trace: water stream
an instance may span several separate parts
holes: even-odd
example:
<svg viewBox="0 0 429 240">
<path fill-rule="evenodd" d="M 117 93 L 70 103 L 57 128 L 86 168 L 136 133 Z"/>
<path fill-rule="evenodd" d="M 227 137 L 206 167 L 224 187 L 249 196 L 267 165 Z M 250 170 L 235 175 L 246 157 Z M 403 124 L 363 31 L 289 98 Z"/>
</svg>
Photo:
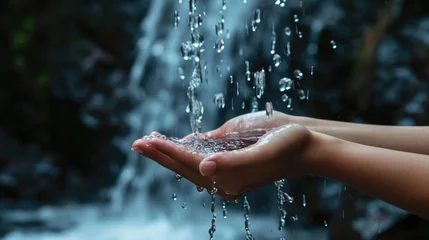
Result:
<svg viewBox="0 0 429 240">
<path fill-rule="evenodd" d="M 305 20 L 305 7 L 318 1 L 279 0 L 273 1 L 194 0 L 154 0 L 143 1 L 148 9 L 148 15 L 141 21 L 136 44 L 136 57 L 130 72 L 128 94 L 140 100 L 127 115 L 129 135 L 114 140 L 127 157 L 116 183 L 109 191 L 110 203 L 98 203 L 86 206 L 43 207 L 34 211 L 16 211 L 7 213 L 8 218 L 18 222 L 33 220 L 43 222 L 47 231 L 15 231 L 8 234 L 5 240 L 76 240 L 86 239 L 103 240 L 150 240 L 175 239 L 179 240 L 228 239 L 307 239 L 327 239 L 326 228 L 288 231 L 287 223 L 299 221 L 298 213 L 285 211 L 297 201 L 300 207 L 305 209 L 310 203 L 304 192 L 296 200 L 284 191 L 285 180 L 278 181 L 271 187 L 277 191 L 270 197 L 277 198 L 278 204 L 265 214 L 250 213 L 252 201 L 245 195 L 239 208 L 218 200 L 215 186 L 210 195 L 186 181 L 155 163 L 130 151 L 130 146 L 133 141 L 153 131 L 166 132 L 167 136 L 183 136 L 193 132 L 197 134 L 216 127 L 216 120 L 221 110 L 229 107 L 231 111 L 254 112 L 264 108 L 268 117 L 273 117 L 274 103 L 279 101 L 292 110 L 294 102 L 308 99 L 310 93 L 306 87 L 317 65 L 315 57 L 321 32 L 330 16 L 322 13 L 314 19 L 309 32 L 306 58 L 300 69 L 289 67 L 290 59 L 294 57 L 294 42 L 307 37 L 300 28 L 300 23 Z M 229 135 L 220 140 L 202 139 L 181 140 L 177 138 L 167 139 L 188 149 L 194 149 L 209 155 L 215 152 L 236 150 L 254 144 L 266 130 L 261 130 L 245 136 Z M 256 45 L 272 60 L 269 66 L 260 66 L 249 60 Z M 276 86 L 282 98 L 270 99 L 265 95 L 268 86 Z M 291 21 L 282 25 L 277 22 L 286 15 Z M 328 45 L 337 50 L 337 43 L 333 39 Z M 233 88 L 233 94 L 228 94 L 227 88 Z M 217 217 L 217 212 L 222 214 L 223 218 Z M 327 228 L 328 222 L 324 221 L 323 225 Z"/>
</svg>

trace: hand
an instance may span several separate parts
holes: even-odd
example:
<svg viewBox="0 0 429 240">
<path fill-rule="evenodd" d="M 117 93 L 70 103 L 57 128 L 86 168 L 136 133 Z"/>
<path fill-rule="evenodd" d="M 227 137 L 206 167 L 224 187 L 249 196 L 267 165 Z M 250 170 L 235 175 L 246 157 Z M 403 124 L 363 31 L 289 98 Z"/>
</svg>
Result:
<svg viewBox="0 0 429 240">
<path fill-rule="evenodd" d="M 133 148 L 144 155 L 153 159 L 165 167 L 183 176 L 195 184 L 211 190 L 212 181 L 215 181 L 220 195 L 227 200 L 232 200 L 237 198 L 246 192 L 273 182 L 280 179 L 299 175 L 306 174 L 308 161 L 305 157 L 309 147 L 311 132 L 304 127 L 297 125 L 285 125 L 269 131 L 265 134 L 254 144 L 239 150 L 233 151 L 216 153 L 208 157 L 203 156 L 201 153 L 193 153 L 182 148 L 172 142 L 159 138 L 138 140 L 133 144 Z M 227 127 L 219 129 L 234 129 L 233 125 Z M 216 129 L 220 137 L 225 134 Z"/>
<path fill-rule="evenodd" d="M 292 117 L 280 112 L 274 111 L 272 117 L 267 117 L 267 116 L 265 111 L 260 111 L 258 112 L 241 115 L 231 119 L 225 123 L 217 129 L 201 134 L 201 137 L 216 138 L 221 138 L 223 135 L 234 132 L 241 132 L 257 130 L 263 130 L 267 131 L 278 127 L 283 125 L 292 123 Z M 190 134 L 184 138 L 189 139 L 194 137 L 194 134 Z"/>
</svg>

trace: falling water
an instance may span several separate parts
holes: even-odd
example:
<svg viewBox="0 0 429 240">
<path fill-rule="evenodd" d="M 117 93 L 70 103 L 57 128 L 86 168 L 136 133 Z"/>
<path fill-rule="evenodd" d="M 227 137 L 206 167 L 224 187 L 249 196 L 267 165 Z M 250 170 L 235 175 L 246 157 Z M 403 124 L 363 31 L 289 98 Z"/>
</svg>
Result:
<svg viewBox="0 0 429 240">
<path fill-rule="evenodd" d="M 151 161 L 144 161 L 136 154 L 129 151 L 129 143 L 155 129 L 173 129 L 175 124 L 179 124 L 177 135 L 183 135 L 190 131 L 183 122 L 185 109 L 176 106 L 187 106 L 192 131 L 197 134 L 203 131 L 203 117 L 205 128 L 210 129 L 214 127 L 214 121 L 205 121 L 216 117 L 219 108 L 224 108 L 227 103 L 218 77 L 229 68 L 222 67 L 217 73 L 214 69 L 221 59 L 223 64 L 241 73 L 236 80 L 237 96 L 239 79 L 249 82 L 252 78 L 252 71 L 248 51 L 241 48 L 238 54 L 229 44 L 234 37 L 245 35 L 245 29 L 241 23 L 249 16 L 253 16 L 251 25 L 256 34 L 263 30 L 261 9 L 255 9 L 255 1 L 222 1 L 220 5 L 217 1 L 200 1 L 190 0 L 188 5 L 176 0 L 172 11 L 169 4 L 173 1 L 161 0 L 151 2 L 147 15 L 141 23 L 141 29 L 151 34 L 139 34 L 136 59 L 131 69 L 128 90 L 128 95 L 137 96 L 140 101 L 134 109 L 127 116 L 130 134 L 120 141 L 121 149 L 127 153 L 127 161 L 110 193 L 111 198 L 110 213 L 134 216 L 138 213 L 144 213 L 147 219 L 154 222 L 154 217 L 160 217 L 150 210 L 161 211 L 158 203 L 150 198 L 151 183 L 156 182 L 160 183 L 168 194 L 166 198 L 171 202 L 182 204 L 183 209 L 192 208 L 204 196 L 193 193 L 203 191 L 203 187 L 193 187 L 186 199 L 174 192 L 178 184 L 185 184 L 180 175 L 175 174 L 175 179 L 181 182 L 171 185 L 165 176 L 167 172 Z M 258 111 L 260 100 L 266 88 L 266 82 L 270 81 L 266 75 L 265 69 L 260 68 L 253 75 L 255 91 L 247 110 L 253 112 Z M 267 44 L 271 49 L 273 64 L 276 68 L 281 68 L 286 60 L 282 59 L 280 55 L 284 49 L 276 49 L 277 38 L 273 25 L 271 39 Z M 283 180 L 277 190 L 281 218 L 279 229 L 283 229 L 287 214 L 282 205 L 286 202 L 293 203 L 293 198 L 281 190 Z M 211 201 L 212 224 L 209 230 L 210 239 L 216 230 L 216 220 L 215 203 L 217 190 L 215 186 L 210 193 Z M 244 199 L 245 232 L 247 240 L 254 238 L 250 231 L 250 206 L 246 195 Z M 291 90 L 293 85 L 292 75 L 281 79 L 280 92 Z M 159 40 L 161 22 L 166 21 L 164 16 L 169 16 L 170 31 L 166 31 L 165 39 Z M 219 149 L 230 150 L 234 147 L 239 148 L 250 142 L 227 142 L 227 147 L 220 145 Z M 158 57 L 151 56 L 150 49 L 163 44 L 163 53 Z M 153 62 L 161 63 L 164 68 L 156 69 L 150 77 L 147 71 Z M 167 93 L 188 92 L 188 99 L 173 98 Z M 273 102 L 266 102 L 265 109 L 268 117 L 273 116 Z M 293 99 L 284 93 L 282 99 L 290 109 Z M 288 40 L 286 47 L 286 54 L 290 59 L 292 42 Z M 291 37 L 292 33 L 289 27 L 284 27 L 285 37 Z M 297 80 L 303 80 L 303 72 L 293 74 Z M 188 89 L 182 87 L 183 80 L 189 78 L 189 85 Z M 213 143 L 202 142 L 209 149 L 213 149 Z M 216 233 L 220 239 L 232 239 L 232 237 L 222 238 L 221 231 Z M 279 1 L 279 7 L 285 7 L 286 1 Z M 242 84 L 240 88 L 246 93 L 246 85 Z M 188 238 L 179 239 L 194 239 L 193 231 Z M 223 203 L 223 213 L 226 217 L 226 207 Z M 234 82 L 233 75 L 225 74 L 230 77 L 230 81 Z M 294 17 L 295 24 L 299 22 L 298 16 Z M 261 223 L 269 221 L 260 221 L 257 225 L 266 226 Z M 140 216 L 139 222 L 147 220 Z M 190 145 L 196 142 L 181 143 Z M 244 100 L 241 108 L 246 107 Z M 166 221 L 175 221 L 168 217 Z M 151 79 L 147 84 L 144 79 Z M 169 209 L 164 202 L 163 207 Z M 201 235 L 194 238 L 201 239 Z M 258 219 L 254 217 L 253 223 Z"/>
<path fill-rule="evenodd" d="M 247 199 L 247 196 L 244 196 L 244 201 L 243 205 L 244 211 L 245 224 L 244 222 L 245 228 L 245 235 L 247 240 L 254 240 L 254 238 L 250 231 L 250 220 L 249 215 L 251 210 L 250 205 Z"/>
</svg>

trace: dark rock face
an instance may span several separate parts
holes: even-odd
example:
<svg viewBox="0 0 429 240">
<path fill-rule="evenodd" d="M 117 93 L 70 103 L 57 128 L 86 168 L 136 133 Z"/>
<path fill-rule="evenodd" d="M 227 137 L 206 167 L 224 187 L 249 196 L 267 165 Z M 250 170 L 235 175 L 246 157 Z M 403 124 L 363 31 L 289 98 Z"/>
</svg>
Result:
<svg viewBox="0 0 429 240">
<path fill-rule="evenodd" d="M 126 156 L 114 139 L 128 134 L 130 125 L 125 116 L 136 104 L 142 96 L 131 96 L 126 94 L 130 69 L 136 54 L 135 43 L 141 17 L 147 15 L 148 8 L 142 7 L 142 1 L 129 0 L 112 3 L 97 0 L 85 1 L 69 1 L 38 0 L 32 1 L 4 1 L 0 23 L 4 28 L 5 38 L 0 38 L 0 70 L 3 78 L 0 82 L 0 208 L 31 208 L 46 204 L 103 201 L 103 189 L 113 185 Z M 334 120 L 360 122 L 375 124 L 422 125 L 429 123 L 428 106 L 429 54 L 429 2 L 416 0 L 380 1 L 363 0 L 347 1 L 309 1 L 304 1 L 305 13 L 299 24 L 303 39 L 294 36 L 291 41 L 283 34 L 284 25 L 294 26 L 292 14 L 302 14 L 302 9 L 294 5 L 287 12 L 267 9 L 273 17 L 278 38 L 276 45 L 280 48 L 291 42 L 291 57 L 283 72 L 267 73 L 267 90 L 260 102 L 273 101 L 276 110 L 294 114 Z M 355 190 L 333 181 L 313 178 L 289 179 L 287 191 L 297 200 L 287 210 L 300 216 L 299 223 L 288 220 L 292 227 L 309 229 L 322 226 L 327 221 L 331 239 L 428 239 L 427 221 L 407 215 Z M 252 72 L 267 69 L 272 62 L 272 57 L 263 46 L 269 44 L 272 21 L 262 21 L 257 35 L 246 44 L 254 49 L 248 56 L 252 63 Z M 305 76 L 300 86 L 310 90 L 309 101 L 300 101 L 294 94 L 294 111 L 282 103 L 277 81 L 285 75 L 291 75 L 294 69 L 302 69 Z M 273 193 L 273 188 L 267 187 L 248 195 L 254 214 L 268 214 L 276 205 L 275 198 L 262 198 Z M 235 115 L 250 111 L 236 106 L 235 111 L 220 109 L 218 125 Z M 324 23 L 316 39 L 312 39 L 316 20 Z M 306 194 L 307 208 L 301 208 L 302 194 Z M 239 49 L 240 40 L 236 39 L 233 47 Z M 231 69 L 239 76 L 244 69 Z M 227 95 L 233 95 L 235 90 L 229 87 Z M 309 66 L 314 66 L 314 74 L 310 75 Z M 162 30 L 158 37 L 163 38 L 166 30 Z M 246 107 L 252 102 L 250 96 L 246 101 Z M 337 48 L 332 48 L 331 40 L 335 41 Z M 150 66 L 149 72 L 160 66 Z M 10 229 L 0 229 L 0 235 Z M 369 227 L 379 223 L 381 227 Z"/>
</svg>

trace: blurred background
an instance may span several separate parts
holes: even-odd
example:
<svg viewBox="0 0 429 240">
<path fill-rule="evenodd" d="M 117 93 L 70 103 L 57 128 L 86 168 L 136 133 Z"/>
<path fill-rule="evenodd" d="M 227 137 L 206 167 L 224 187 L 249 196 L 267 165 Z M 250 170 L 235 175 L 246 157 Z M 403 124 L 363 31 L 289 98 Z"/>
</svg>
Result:
<svg viewBox="0 0 429 240">
<path fill-rule="evenodd" d="M 0 238 L 9 240 L 30 239 L 93 239 L 98 240 L 207 239 L 211 219 L 209 194 L 197 192 L 194 186 L 185 180 L 176 182 L 171 172 L 130 151 L 131 144 L 136 139 L 155 130 L 168 135 L 181 137 L 190 132 L 189 116 L 185 110 L 188 103 L 186 91 L 193 70 L 192 63 L 182 58 L 180 44 L 191 39 L 188 24 L 189 0 L 126 0 L 116 1 L 82 0 L 5 0 L 0 2 L 0 70 L 1 74 L 0 91 Z M 205 37 L 205 52 L 201 53 L 201 61 L 208 69 L 204 73 L 206 81 L 198 91 L 198 97 L 204 104 L 203 131 L 210 130 L 237 115 L 250 112 L 254 93 L 250 82 L 245 81 L 245 61 L 249 61 L 251 73 L 264 69 L 268 78 L 265 93 L 259 103 L 259 110 L 263 110 L 266 102 L 271 100 L 276 110 L 290 114 L 342 121 L 392 125 L 428 125 L 429 39 L 429 2 L 424 0 L 322 0 L 290 0 L 286 1 L 226 0 L 225 10 L 220 0 L 206 1 L 196 1 L 198 13 L 202 15 L 202 24 L 198 29 Z M 293 204 L 286 205 L 288 217 L 285 231 L 277 231 L 279 215 L 274 186 L 269 186 L 249 194 L 251 230 L 256 239 L 407 239 L 429 239 L 429 223 L 417 217 L 333 180 L 306 177 L 288 180 L 284 190 L 296 199 Z M 228 218 L 222 218 L 222 200 L 218 198 L 216 239 L 245 239 L 243 204 L 226 203 Z M 299 82 L 301 88 L 308 92 L 308 100 L 301 100 L 296 92 L 287 93 L 292 100 L 291 108 L 282 99 L 283 93 L 279 91 L 279 79 L 286 77 L 292 78 L 294 69 L 300 69 L 304 76 Z M 225 20 L 223 38 L 225 45 L 221 54 L 212 49 L 217 39 L 215 28 L 222 14 Z M 271 52 L 273 31 L 276 37 L 275 48 L 282 60 L 279 66 L 275 68 Z M 224 93 L 226 106 L 220 109 L 212 102 L 215 93 Z M 254 32 L 250 26 L 256 9 L 261 10 L 261 21 Z M 291 35 L 287 34 L 286 27 L 291 28 Z"/>
</svg>

